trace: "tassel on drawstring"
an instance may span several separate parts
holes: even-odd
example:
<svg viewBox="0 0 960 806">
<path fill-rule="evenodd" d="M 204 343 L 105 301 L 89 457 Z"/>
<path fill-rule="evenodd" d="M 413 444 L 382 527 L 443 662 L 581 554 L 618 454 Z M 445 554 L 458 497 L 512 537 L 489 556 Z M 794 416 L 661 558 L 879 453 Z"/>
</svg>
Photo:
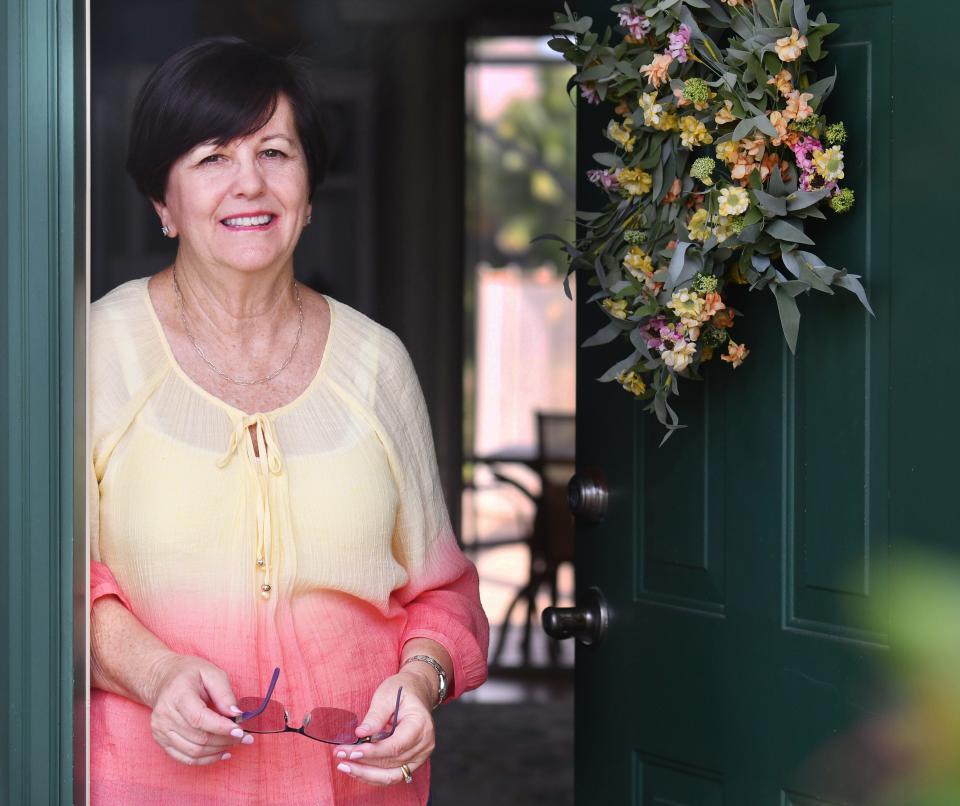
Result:
<svg viewBox="0 0 960 806">
<path fill-rule="evenodd" d="M 255 560 L 257 569 L 261 573 L 260 594 L 264 599 L 268 599 L 272 590 L 272 570 L 273 540 L 269 491 L 270 476 L 279 474 L 282 470 L 282 464 L 277 437 L 271 421 L 266 415 L 258 413 L 246 416 L 238 420 L 231 435 L 227 451 L 217 462 L 217 467 L 224 468 L 229 464 L 235 454 L 241 455 L 250 481 L 256 489 L 256 511 L 257 535 Z M 254 430 L 255 447 L 249 430 L 252 426 Z"/>
</svg>

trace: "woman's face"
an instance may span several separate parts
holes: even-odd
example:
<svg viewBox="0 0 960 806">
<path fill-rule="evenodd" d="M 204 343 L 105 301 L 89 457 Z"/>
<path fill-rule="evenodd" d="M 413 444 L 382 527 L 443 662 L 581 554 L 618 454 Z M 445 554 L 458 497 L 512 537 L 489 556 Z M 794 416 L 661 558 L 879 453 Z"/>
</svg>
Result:
<svg viewBox="0 0 960 806">
<path fill-rule="evenodd" d="M 308 168 L 296 130 L 292 109 L 286 97 L 281 95 L 273 115 L 263 128 L 244 138 L 237 139 L 219 147 L 212 143 L 200 144 L 179 158 L 170 168 L 164 202 L 154 201 L 154 206 L 171 235 L 179 237 L 181 257 L 209 266 L 248 271 L 283 266 L 289 262 L 311 209 L 308 199 Z"/>
</svg>

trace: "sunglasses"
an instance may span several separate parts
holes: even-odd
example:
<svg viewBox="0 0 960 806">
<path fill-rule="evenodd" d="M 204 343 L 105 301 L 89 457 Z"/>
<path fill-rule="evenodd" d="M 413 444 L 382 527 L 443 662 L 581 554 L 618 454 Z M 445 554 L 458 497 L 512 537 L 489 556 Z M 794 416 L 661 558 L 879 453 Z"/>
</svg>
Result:
<svg viewBox="0 0 960 806">
<path fill-rule="evenodd" d="M 382 731 L 357 739 L 355 730 L 360 720 L 356 714 L 341 709 L 322 707 L 314 708 L 305 715 L 300 728 L 289 727 L 287 710 L 283 704 L 271 699 L 280 673 L 280 668 L 276 667 L 266 694 L 262 699 L 258 697 L 241 697 L 236 704 L 243 712 L 233 719 L 238 724 L 242 724 L 245 731 L 251 733 L 298 733 L 310 739 L 331 744 L 359 744 L 383 740 L 393 735 L 397 725 L 402 688 L 398 690 L 396 704 L 389 730 Z"/>
</svg>

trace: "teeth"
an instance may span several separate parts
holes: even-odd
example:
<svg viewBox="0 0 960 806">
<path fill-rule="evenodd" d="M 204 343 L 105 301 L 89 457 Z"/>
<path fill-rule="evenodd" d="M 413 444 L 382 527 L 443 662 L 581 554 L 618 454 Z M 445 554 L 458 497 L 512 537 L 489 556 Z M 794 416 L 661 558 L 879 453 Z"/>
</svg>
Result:
<svg viewBox="0 0 960 806">
<path fill-rule="evenodd" d="M 268 214 L 257 216 L 248 216 L 225 219 L 224 223 L 229 226 L 240 227 L 260 226 L 268 224 L 272 220 L 272 216 Z"/>
</svg>

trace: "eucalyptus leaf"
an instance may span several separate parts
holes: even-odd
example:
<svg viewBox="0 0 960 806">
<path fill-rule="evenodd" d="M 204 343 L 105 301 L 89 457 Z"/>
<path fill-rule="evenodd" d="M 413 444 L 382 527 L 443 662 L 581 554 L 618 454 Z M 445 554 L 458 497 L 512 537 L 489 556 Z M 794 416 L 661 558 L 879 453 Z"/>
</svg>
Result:
<svg viewBox="0 0 960 806">
<path fill-rule="evenodd" d="M 769 234 L 782 241 L 793 243 L 801 243 L 811 245 L 815 243 L 798 227 L 784 219 L 778 219 L 771 220 L 766 226 L 765 231 Z"/>
<path fill-rule="evenodd" d="M 799 329 L 800 317 L 800 311 L 794 298 L 782 284 L 778 283 L 770 286 L 776 300 L 784 336 L 791 353 L 795 353 Z"/>
<path fill-rule="evenodd" d="M 857 275 L 846 274 L 842 274 L 835 279 L 834 284 L 844 288 L 854 293 L 862 304 L 871 315 L 875 317 L 875 313 L 870 305 L 864 289 Z"/>
<path fill-rule="evenodd" d="M 682 273 L 685 261 L 685 254 L 692 244 L 684 241 L 677 244 L 669 265 L 667 281 L 665 284 L 665 291 L 671 291 L 675 288 Z"/>
<path fill-rule="evenodd" d="M 623 332 L 624 326 L 617 322 L 611 321 L 604 326 L 581 344 L 583 348 L 605 344 L 613 341 L 619 335 Z"/>
<path fill-rule="evenodd" d="M 753 195 L 759 208 L 769 217 L 785 216 L 788 208 L 786 199 L 775 196 L 760 190 L 754 190 Z"/>
<path fill-rule="evenodd" d="M 614 153 L 610 152 L 599 152 L 592 155 L 593 160 L 604 167 L 622 168 L 624 164 L 622 159 Z"/>
<path fill-rule="evenodd" d="M 796 0 L 793 6 L 793 13 L 794 23 L 801 35 L 806 35 L 809 28 L 809 22 L 806 11 L 806 6 L 804 0 Z"/>
<path fill-rule="evenodd" d="M 798 211 L 814 205 L 829 195 L 831 191 L 827 189 L 819 189 L 812 191 L 799 191 L 789 194 L 786 199 L 786 208 L 790 211 Z"/>
<path fill-rule="evenodd" d="M 620 373 L 628 370 L 634 366 L 642 356 L 636 351 L 626 358 L 616 363 L 600 376 L 597 380 L 601 382 L 608 382 L 614 380 Z"/>
</svg>

